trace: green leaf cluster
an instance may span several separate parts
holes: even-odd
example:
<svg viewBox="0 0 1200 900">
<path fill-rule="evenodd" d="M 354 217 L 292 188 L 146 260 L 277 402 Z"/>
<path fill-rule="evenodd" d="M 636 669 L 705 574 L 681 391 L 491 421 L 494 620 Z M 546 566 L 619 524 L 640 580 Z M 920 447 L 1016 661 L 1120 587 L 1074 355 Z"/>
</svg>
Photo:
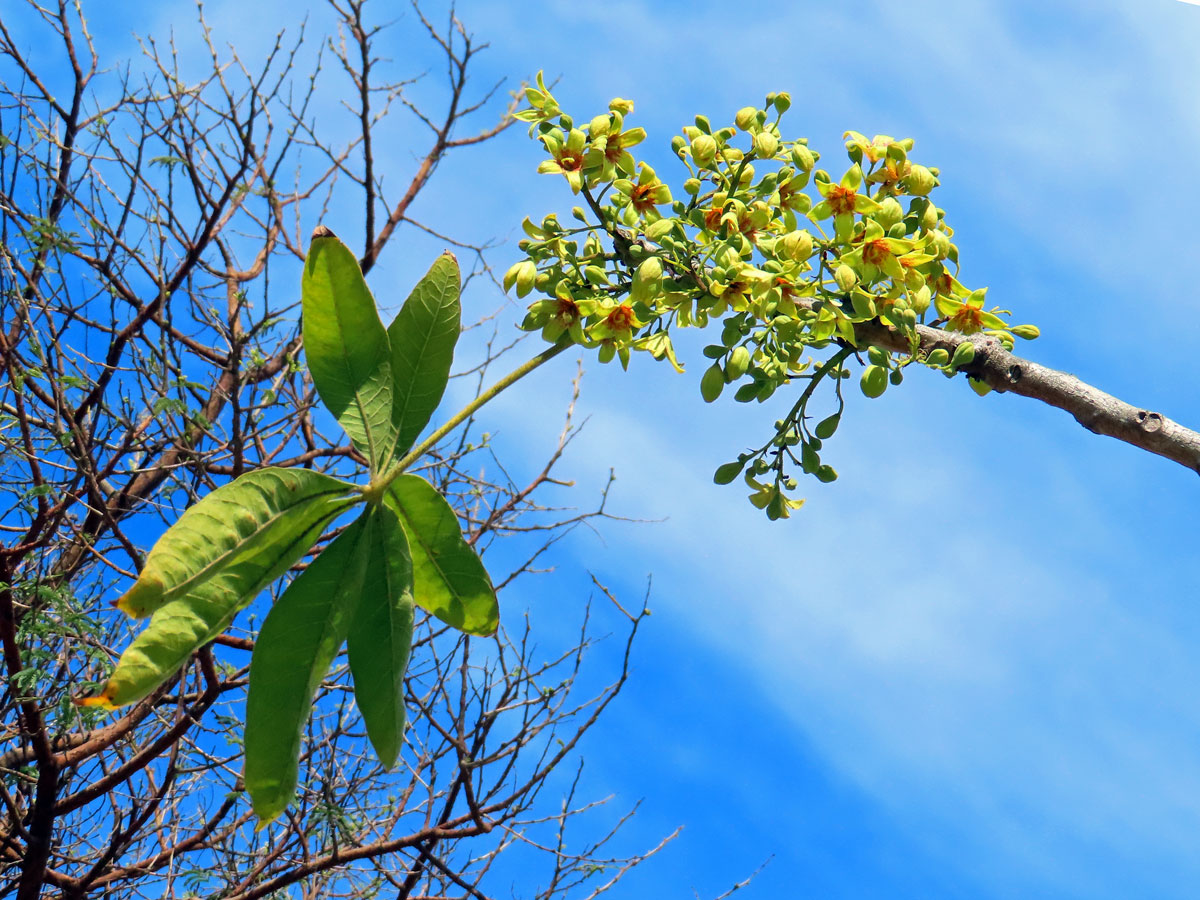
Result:
<svg viewBox="0 0 1200 900">
<path fill-rule="evenodd" d="M 386 329 L 355 257 L 327 228 L 314 233 L 302 279 L 302 329 L 308 366 L 320 399 L 370 464 L 370 482 L 362 487 L 311 470 L 267 468 L 245 474 L 195 503 L 156 543 L 136 581 L 116 604 L 132 617 L 149 617 L 149 623 L 125 651 L 99 695 L 79 701 L 84 705 L 113 708 L 141 700 L 169 681 L 197 650 L 219 635 L 260 592 L 308 554 L 330 523 L 355 508 L 360 512 L 288 585 L 263 622 L 251 660 L 245 736 L 245 782 L 254 810 L 264 824 L 283 812 L 294 794 L 303 729 L 319 684 L 345 644 L 357 703 L 371 743 L 385 768 L 394 764 L 404 740 L 404 686 L 416 605 L 468 634 L 494 634 L 499 622 L 497 596 L 481 560 L 463 538 L 457 516 L 444 497 L 426 480 L 403 470 L 417 452 L 409 452 L 442 400 L 460 328 L 460 274 L 453 254 L 443 253 L 417 285 Z"/>
</svg>

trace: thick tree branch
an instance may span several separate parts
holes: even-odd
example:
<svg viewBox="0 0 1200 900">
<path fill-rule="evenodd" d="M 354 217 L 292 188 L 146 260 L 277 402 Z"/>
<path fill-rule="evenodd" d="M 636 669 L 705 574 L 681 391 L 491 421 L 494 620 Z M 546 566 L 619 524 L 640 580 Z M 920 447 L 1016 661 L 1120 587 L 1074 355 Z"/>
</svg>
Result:
<svg viewBox="0 0 1200 900">
<path fill-rule="evenodd" d="M 968 341 L 975 346 L 974 360 L 960 369 L 995 390 L 1033 398 L 1070 413 L 1083 426 L 1094 433 L 1112 437 L 1171 460 L 1200 474 L 1200 433 L 1187 428 L 1157 412 L 1134 406 L 1108 394 L 1070 375 L 1024 359 L 1005 350 L 997 339 L 986 335 L 968 336 L 918 324 L 917 329 L 922 353 L 944 348 L 953 357 L 956 347 Z M 873 345 L 903 353 L 911 352 L 908 339 L 880 322 L 857 323 L 854 330 L 860 346 Z"/>
</svg>

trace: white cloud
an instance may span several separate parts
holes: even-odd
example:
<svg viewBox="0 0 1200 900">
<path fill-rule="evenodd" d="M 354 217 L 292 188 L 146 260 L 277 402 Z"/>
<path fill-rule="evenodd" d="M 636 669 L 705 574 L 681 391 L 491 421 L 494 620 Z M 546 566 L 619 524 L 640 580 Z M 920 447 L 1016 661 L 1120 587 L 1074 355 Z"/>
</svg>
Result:
<svg viewBox="0 0 1200 900">
<path fill-rule="evenodd" d="M 617 552 L 635 581 L 648 568 L 656 573 L 657 627 L 689 629 L 704 639 L 708 652 L 747 673 L 827 762 L 900 818 L 929 824 L 931 853 L 958 853 L 952 864 L 991 882 L 1017 866 L 1031 883 L 1078 887 L 1091 881 L 1092 848 L 1182 865 L 1200 821 L 1200 762 L 1192 751 L 1200 706 L 1190 689 L 1200 671 L 1187 634 L 1178 634 L 1177 613 L 1117 594 L 1114 585 L 1140 564 L 1143 553 L 1129 533 L 1115 532 L 1084 472 L 1070 484 L 1054 484 L 1055 449 L 1017 426 L 1011 435 L 1014 471 L 981 482 L 969 458 L 950 456 L 933 472 L 916 468 L 908 481 L 883 478 L 864 425 L 829 445 L 848 481 L 835 489 L 811 488 L 813 506 L 770 528 L 737 489 L 702 486 L 716 459 L 706 433 L 735 434 L 728 416 L 652 378 L 653 409 L 619 410 L 609 396 L 574 455 L 574 467 L 595 476 L 615 463 L 620 471 L 617 507 L 634 515 L 671 517 L 666 524 L 644 527 Z M 888 447 L 923 451 L 930 436 L 905 425 L 921 404 L 899 401 L 881 414 Z M 514 395 L 493 412 L 521 434 L 537 434 L 529 406 Z M 994 412 L 971 399 L 948 403 L 947 416 L 966 413 L 965 427 L 984 427 Z M 691 422 L 674 417 L 670 435 L 648 413 L 686 403 Z M 1033 478 L 1032 495 L 1014 496 L 1015 481 Z M 1077 528 L 1079 541 L 1053 532 Z M 1109 573 L 1093 568 L 1107 558 Z"/>
</svg>

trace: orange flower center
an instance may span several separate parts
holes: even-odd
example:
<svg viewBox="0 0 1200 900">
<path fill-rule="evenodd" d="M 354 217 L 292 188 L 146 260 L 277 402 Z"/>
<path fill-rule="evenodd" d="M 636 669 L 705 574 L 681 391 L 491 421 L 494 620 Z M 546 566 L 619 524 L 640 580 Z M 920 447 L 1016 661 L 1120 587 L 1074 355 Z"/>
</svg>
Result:
<svg viewBox="0 0 1200 900">
<path fill-rule="evenodd" d="M 981 330 L 983 325 L 981 309 L 968 305 L 963 305 L 949 320 L 956 330 L 964 334 L 974 334 Z"/>
<path fill-rule="evenodd" d="M 876 266 L 881 266 L 891 255 L 891 251 L 886 241 L 882 239 L 876 239 L 865 244 L 863 248 L 863 260 L 869 264 Z"/>
<path fill-rule="evenodd" d="M 656 184 L 639 184 L 634 187 L 630 195 L 631 203 L 636 210 L 641 213 L 645 213 L 651 211 L 655 205 L 653 196 L 656 188 Z"/>
<path fill-rule="evenodd" d="M 850 214 L 854 212 L 857 194 L 855 190 L 838 185 L 834 187 L 826 199 L 834 215 Z"/>
<path fill-rule="evenodd" d="M 579 318 L 580 313 L 577 305 L 574 301 L 569 299 L 559 298 L 558 303 L 558 307 L 556 315 L 565 323 L 569 323 L 573 322 Z"/>
<path fill-rule="evenodd" d="M 609 327 L 615 331 L 622 331 L 632 329 L 634 320 L 634 314 L 630 305 L 626 304 L 622 304 L 609 313 L 606 318 L 606 322 Z"/>
<path fill-rule="evenodd" d="M 738 229 L 740 233 L 753 243 L 757 243 L 758 229 L 752 224 L 750 216 L 744 213 L 739 216 Z"/>
<path fill-rule="evenodd" d="M 577 171 L 583 169 L 584 158 L 583 153 L 574 151 L 564 148 L 557 160 L 560 167 L 565 171 Z"/>
<path fill-rule="evenodd" d="M 623 142 L 621 134 L 610 134 L 607 138 L 604 153 L 606 160 L 614 165 L 619 161 L 623 151 Z"/>
</svg>

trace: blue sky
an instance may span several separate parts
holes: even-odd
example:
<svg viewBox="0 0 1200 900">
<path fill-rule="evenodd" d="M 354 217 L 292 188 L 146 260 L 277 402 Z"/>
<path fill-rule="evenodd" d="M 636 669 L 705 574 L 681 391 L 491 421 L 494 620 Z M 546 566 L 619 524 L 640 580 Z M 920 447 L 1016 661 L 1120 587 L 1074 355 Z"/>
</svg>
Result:
<svg viewBox="0 0 1200 900">
<path fill-rule="evenodd" d="M 805 485 L 809 504 L 789 521 L 769 524 L 737 488 L 711 485 L 711 470 L 762 436 L 777 415 L 771 408 L 699 401 L 700 354 L 693 352 L 685 376 L 640 358 L 627 374 L 587 359 L 581 411 L 591 419 L 566 462 L 582 504 L 615 468 L 614 511 L 657 524 L 613 523 L 563 544 L 555 573 L 516 591 L 504 603 L 529 606 L 550 629 L 576 621 L 590 572 L 632 598 L 653 574 L 650 620 L 627 693 L 586 749 L 592 792 L 645 803 L 628 839 L 643 846 L 682 823 L 684 835 L 629 880 L 621 896 L 713 896 L 772 857 L 748 897 L 1193 897 L 1200 863 L 1200 619 L 1195 528 L 1200 482 L 1182 468 L 1082 430 L 1069 416 L 1017 397 L 975 397 L 962 382 L 916 372 L 877 402 L 855 397 L 827 454 L 842 476 L 833 486 Z M 547 72 L 564 107 L 585 121 L 618 94 L 637 101 L 635 120 L 650 131 L 644 154 L 672 179 L 669 139 L 699 111 L 721 120 L 772 90 L 790 90 L 796 103 L 786 120 L 836 167 L 844 129 L 916 138 L 915 158 L 942 168 L 938 200 L 956 229 L 967 281 L 1043 330 L 1025 354 L 1187 424 L 1199 425 L 1194 171 L 1200 138 L 1200 9 L 1174 0 L 895 3 L 527 2 L 519 6 L 465 0 L 458 15 L 490 45 L 478 79 Z M 465 238 L 511 237 L 520 218 L 571 206 L 564 183 L 535 173 L 539 149 L 515 129 L 498 141 L 446 163 L 417 214 Z M 490 411 L 501 449 L 534 465 L 558 430 L 574 366 L 563 358 L 505 396 Z M 242 1 L 208 0 L 216 34 L 250 48 L 303 4 L 264 1 L 248 34 Z M 374 285 L 408 284 L 435 248 L 416 242 L 418 252 L 375 271 Z M 191 27 L 190 3 L 145 4 L 144 28 Z M 483 285 L 468 300 L 481 313 L 505 302 Z M 128 47 L 124 23 L 106 22 L 103 38 Z M 514 245 L 496 253 L 501 268 L 517 256 Z M 425 51 L 397 44 L 398 61 Z"/>
</svg>

